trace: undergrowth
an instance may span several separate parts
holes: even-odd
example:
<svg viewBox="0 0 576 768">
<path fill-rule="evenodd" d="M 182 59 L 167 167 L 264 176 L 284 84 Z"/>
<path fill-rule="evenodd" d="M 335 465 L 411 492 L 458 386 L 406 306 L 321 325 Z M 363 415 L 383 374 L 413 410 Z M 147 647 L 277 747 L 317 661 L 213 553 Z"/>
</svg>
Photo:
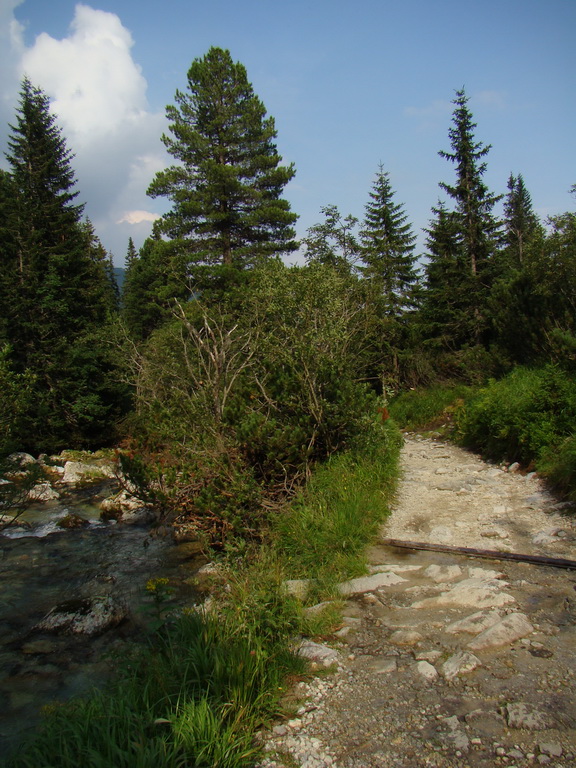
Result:
<svg viewBox="0 0 576 768">
<path fill-rule="evenodd" d="M 475 392 L 475 388 L 467 385 L 450 383 L 442 385 L 435 385 L 428 388 L 413 389 L 402 393 L 395 398 L 389 406 L 390 414 L 402 429 L 415 430 L 450 430 L 455 415 L 462 406 Z"/>
</svg>

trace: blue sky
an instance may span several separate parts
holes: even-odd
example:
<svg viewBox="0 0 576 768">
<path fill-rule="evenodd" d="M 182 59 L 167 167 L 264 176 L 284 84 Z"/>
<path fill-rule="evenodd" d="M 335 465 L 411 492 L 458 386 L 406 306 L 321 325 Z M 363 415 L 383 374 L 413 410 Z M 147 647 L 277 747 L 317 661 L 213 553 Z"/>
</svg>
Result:
<svg viewBox="0 0 576 768">
<path fill-rule="evenodd" d="M 292 0 L 284 3 L 267 0 L 98 0 L 78 4 L 71 0 L 0 0 L 0 144 L 4 151 L 9 122 L 13 122 L 20 80 L 24 72 L 53 99 L 53 108 L 73 153 L 79 193 L 103 243 L 121 266 L 130 235 L 139 247 L 149 232 L 153 218 L 166 210 L 167 201 L 147 198 L 146 189 L 155 172 L 171 163 L 159 138 L 167 126 L 163 112 L 177 88 L 184 90 L 189 63 L 215 45 L 230 49 L 233 58 L 245 64 L 255 91 L 277 123 L 279 153 L 296 167 L 296 176 L 285 192 L 299 218 L 298 236 L 321 219 L 320 207 L 335 203 L 342 213 L 362 217 L 379 163 L 389 172 L 397 203 L 402 203 L 423 248 L 422 229 L 428 225 L 431 208 L 443 195 L 437 183 L 454 181 L 453 167 L 437 153 L 450 149 L 448 139 L 455 90 L 465 87 L 477 127 L 476 139 L 491 146 L 485 180 L 492 192 L 504 194 L 509 173 L 522 173 L 536 210 L 543 217 L 575 208 L 576 203 L 567 191 L 576 181 L 576 87 L 576 0 Z"/>
</svg>

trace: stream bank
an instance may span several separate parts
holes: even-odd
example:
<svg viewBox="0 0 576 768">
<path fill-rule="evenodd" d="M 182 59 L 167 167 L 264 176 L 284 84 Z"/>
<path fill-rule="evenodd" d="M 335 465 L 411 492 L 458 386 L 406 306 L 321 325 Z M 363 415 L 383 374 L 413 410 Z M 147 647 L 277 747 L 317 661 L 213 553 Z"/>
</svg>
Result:
<svg viewBox="0 0 576 768">
<path fill-rule="evenodd" d="M 164 612 L 198 602 L 197 571 L 206 561 L 197 542 L 176 542 L 169 536 L 160 536 L 147 520 L 151 517 L 136 513 L 134 504 L 124 520 L 105 502 L 118 496 L 118 486 L 111 477 L 95 477 L 87 484 L 84 473 L 78 472 L 78 480 L 56 483 L 46 502 L 32 504 L 0 538 L 0 753 L 5 752 L 17 744 L 38 721 L 42 708 L 71 698 L 105 682 L 116 659 L 124 657 L 133 644 L 145 638 L 149 622 L 155 620 L 158 607 L 146 585 L 151 579 L 168 578 L 171 587 L 161 608 Z"/>
</svg>

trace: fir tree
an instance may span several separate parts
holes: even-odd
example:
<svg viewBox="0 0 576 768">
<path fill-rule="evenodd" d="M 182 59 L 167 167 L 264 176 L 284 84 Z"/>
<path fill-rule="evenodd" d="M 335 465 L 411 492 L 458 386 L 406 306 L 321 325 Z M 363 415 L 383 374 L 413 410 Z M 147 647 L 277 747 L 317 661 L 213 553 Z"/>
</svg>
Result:
<svg viewBox="0 0 576 768">
<path fill-rule="evenodd" d="M 463 89 L 456 92 L 454 103 L 453 122 L 449 135 L 452 152 L 440 151 L 440 155 L 455 165 L 456 181 L 453 186 L 443 182 L 439 185 L 455 203 L 451 223 L 455 225 L 460 254 L 458 265 L 461 271 L 455 277 L 452 287 L 457 297 L 453 309 L 462 313 L 457 325 L 466 331 L 466 337 L 461 336 L 462 345 L 469 346 L 488 343 L 487 333 L 489 325 L 486 307 L 490 286 L 494 277 L 492 260 L 499 245 L 499 223 L 492 213 L 493 206 L 501 198 L 490 193 L 482 179 L 487 167 L 484 159 L 491 147 L 475 140 L 474 134 L 475 124 L 468 106 L 468 99 Z"/>
<path fill-rule="evenodd" d="M 148 192 L 152 197 L 167 196 L 172 202 L 172 209 L 157 223 L 157 230 L 172 240 L 187 263 L 193 283 L 201 285 L 216 274 L 238 271 L 254 265 L 259 259 L 295 249 L 293 225 L 297 217 L 290 210 L 289 203 L 281 196 L 284 188 L 294 175 L 293 166 L 283 166 L 274 141 L 277 135 L 273 118 L 267 117 L 265 107 L 254 93 L 244 66 L 233 62 L 229 51 L 214 47 L 202 58 L 196 59 L 189 68 L 187 93 L 176 91 L 176 104 L 166 107 L 172 136 L 163 136 L 163 142 L 178 164 L 156 174 Z"/>
<path fill-rule="evenodd" d="M 122 297 L 122 318 L 131 336 L 137 340 L 144 340 L 172 314 L 175 299 L 186 300 L 191 297 L 186 276 L 186 265 L 180 261 L 174 251 L 174 244 L 161 239 L 158 234 L 146 240 L 136 257 L 130 259 L 127 266 Z"/>
<path fill-rule="evenodd" d="M 128 270 L 134 262 L 138 257 L 138 253 L 135 247 L 132 237 L 129 237 L 128 245 L 125 263 Z"/>
<path fill-rule="evenodd" d="M 416 239 L 402 205 L 394 201 L 394 192 L 390 184 L 389 175 L 380 165 L 370 196 L 363 227 L 360 232 L 361 254 L 364 265 L 361 272 L 383 293 L 387 314 L 398 315 L 405 309 L 414 305 L 413 289 L 417 280 L 414 251 Z"/>
<path fill-rule="evenodd" d="M 533 210 L 531 198 L 525 186 L 522 175 L 515 176 L 511 174 L 508 181 L 508 193 L 505 200 L 504 207 L 505 240 L 506 246 L 505 251 L 509 265 L 515 267 L 521 267 L 525 259 L 526 249 L 530 242 L 540 231 L 539 221 Z"/>
<path fill-rule="evenodd" d="M 438 206 L 432 209 L 434 217 L 427 231 L 426 254 L 428 261 L 425 267 L 425 277 L 423 299 L 420 311 L 420 320 L 422 333 L 425 339 L 429 339 L 433 345 L 446 350 L 455 351 L 468 341 L 471 331 L 469 327 L 470 318 L 468 312 L 468 286 L 473 281 L 466 267 L 465 258 L 461 242 L 458 220 L 454 212 L 448 211 L 444 203 L 439 201 Z"/>
<path fill-rule="evenodd" d="M 490 194 L 482 179 L 487 167 L 486 163 L 483 159 L 490 151 L 491 145 L 484 146 L 481 142 L 476 142 L 474 136 L 476 125 L 472 120 L 472 115 L 467 106 L 468 99 L 463 89 L 456 92 L 453 126 L 448 130 L 452 152 L 440 151 L 440 155 L 454 164 L 456 168 L 456 184 L 452 186 L 442 181 L 440 185 L 454 201 L 459 224 L 459 235 L 462 242 L 468 269 L 473 276 L 480 276 L 486 271 L 486 267 L 495 249 L 499 224 L 491 213 L 495 203 L 502 197 Z"/>
<path fill-rule="evenodd" d="M 9 362 L 15 376 L 28 375 L 34 378 L 35 391 L 26 434 L 20 435 L 26 448 L 49 450 L 66 445 L 73 446 L 104 440 L 102 433 L 112 434 L 111 425 L 104 423 L 115 409 L 113 386 L 106 377 L 105 354 L 96 337 L 96 332 L 114 307 L 115 300 L 108 256 L 97 239 L 90 223 L 81 221 L 83 206 L 76 203 L 75 179 L 71 163 L 72 156 L 50 111 L 48 97 L 25 78 L 22 86 L 16 124 L 12 126 L 7 157 L 11 171 L 2 179 L 2 186 L 10 191 L 10 199 L 3 198 L 1 224 L 8 246 L 2 253 L 5 271 L 2 290 L 11 299 L 4 309 L 3 334 L 10 346 Z"/>
</svg>

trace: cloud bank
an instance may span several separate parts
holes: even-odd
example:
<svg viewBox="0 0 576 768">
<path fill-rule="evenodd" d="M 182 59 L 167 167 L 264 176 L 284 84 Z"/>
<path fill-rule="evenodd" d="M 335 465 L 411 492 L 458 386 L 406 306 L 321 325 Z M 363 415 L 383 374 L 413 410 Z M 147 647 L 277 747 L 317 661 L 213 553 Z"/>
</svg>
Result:
<svg viewBox="0 0 576 768">
<path fill-rule="evenodd" d="M 38 35 L 31 47 L 25 47 L 22 27 L 14 16 L 14 10 L 23 0 L 0 0 L 0 72 L 2 83 L 0 110 L 3 123 L 13 122 L 21 78 L 26 75 L 50 97 L 52 110 L 71 150 L 75 155 L 73 165 L 78 182 L 79 199 L 86 202 L 86 211 L 105 247 L 114 253 L 116 264 L 122 264 L 130 235 L 138 245 L 149 233 L 151 224 L 160 215 L 152 209 L 153 203 L 146 195 L 146 190 L 156 171 L 170 163 L 159 138 L 166 129 L 165 115 L 149 111 L 146 94 L 147 82 L 131 53 L 133 38 L 116 14 L 95 9 L 85 4 L 77 4 L 67 37 L 58 40 L 45 33 Z"/>
</svg>

